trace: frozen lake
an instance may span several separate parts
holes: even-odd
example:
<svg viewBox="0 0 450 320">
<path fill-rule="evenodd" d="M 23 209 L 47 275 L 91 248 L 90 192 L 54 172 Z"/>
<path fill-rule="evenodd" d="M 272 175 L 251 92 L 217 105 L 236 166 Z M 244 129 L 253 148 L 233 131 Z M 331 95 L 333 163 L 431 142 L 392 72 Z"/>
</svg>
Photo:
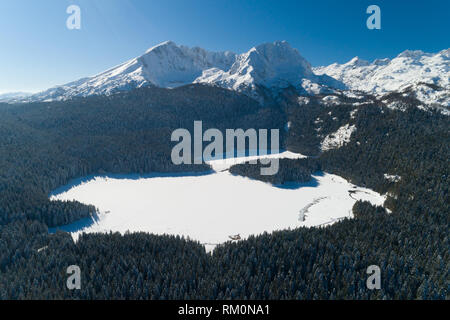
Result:
<svg viewBox="0 0 450 320">
<path fill-rule="evenodd" d="M 355 186 L 338 176 L 325 173 L 315 174 L 311 182 L 303 184 L 294 184 L 281 188 L 262 182 L 243 177 L 231 175 L 226 169 L 232 164 L 228 159 L 211 163 L 216 172 L 200 175 L 149 175 L 141 177 L 136 175 L 116 175 L 93 177 L 79 181 L 55 191 L 50 200 L 74 200 L 96 206 L 99 210 L 98 220 L 86 219 L 58 229 L 69 231 L 75 239 L 82 233 L 117 231 L 123 233 L 127 231 L 142 231 L 158 234 L 168 234 L 181 235 L 201 242 L 209 249 L 216 244 L 230 240 L 230 236 L 239 234 L 242 240 L 251 235 L 304 226 L 308 227 L 331 224 L 345 217 L 352 217 L 352 206 L 359 198 L 381 206 L 386 198 L 371 190 Z M 284 157 L 296 158 L 295 154 L 283 153 Z"/>
</svg>

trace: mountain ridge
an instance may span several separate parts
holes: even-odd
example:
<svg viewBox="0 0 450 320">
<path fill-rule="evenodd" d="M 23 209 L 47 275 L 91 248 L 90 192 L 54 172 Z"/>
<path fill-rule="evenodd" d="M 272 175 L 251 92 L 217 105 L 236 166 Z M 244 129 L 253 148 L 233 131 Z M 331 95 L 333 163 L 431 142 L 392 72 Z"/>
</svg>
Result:
<svg viewBox="0 0 450 320">
<path fill-rule="evenodd" d="M 142 55 L 90 77 L 83 78 L 31 95 L 5 97 L 3 101 L 14 102 L 53 101 L 93 95 L 107 95 L 142 87 L 174 88 L 190 84 L 204 84 L 241 92 L 264 104 L 264 100 L 260 87 L 266 88 L 265 92 L 275 95 L 282 89 L 292 87 L 301 95 L 333 94 L 339 92 L 347 92 L 358 91 L 382 97 L 392 92 L 396 92 L 413 97 L 426 104 L 437 104 L 450 107 L 450 49 L 445 49 L 437 53 L 426 53 L 420 50 L 406 50 L 393 59 L 377 59 L 371 62 L 356 57 L 343 64 L 334 63 L 328 66 L 314 67 L 294 48 L 286 41 L 278 41 L 260 44 L 243 53 L 239 54 L 229 51 L 218 52 L 208 51 L 202 48 L 178 45 L 172 41 L 165 41 L 150 48 Z"/>
<path fill-rule="evenodd" d="M 450 107 L 450 49 L 444 49 L 437 53 L 426 53 L 420 50 L 406 50 L 393 59 L 377 59 L 372 62 L 365 61 L 356 57 L 343 64 L 334 63 L 327 66 L 312 68 L 318 74 L 326 74 L 344 83 L 349 89 L 382 96 L 391 92 L 410 93 L 416 98 L 421 101 L 428 104 L 439 104 Z"/>
<path fill-rule="evenodd" d="M 242 92 L 260 101 L 256 88 L 260 86 L 271 88 L 282 88 L 293 86 L 302 94 L 312 94 L 332 92 L 336 89 L 346 89 L 343 84 L 326 75 L 315 75 L 309 62 L 301 56 L 298 50 L 285 41 L 279 41 L 258 45 L 243 53 L 237 54 L 230 51 L 218 52 L 208 51 L 198 47 L 190 47 L 178 45 L 171 41 L 166 41 L 150 48 L 142 55 L 91 77 L 84 78 L 43 91 L 26 98 L 24 102 L 63 100 L 75 97 L 99 94 L 111 94 L 118 91 L 125 91 L 146 86 L 155 86 L 165 88 L 173 88 L 184 85 L 196 83 L 218 86 L 228 89 Z"/>
</svg>

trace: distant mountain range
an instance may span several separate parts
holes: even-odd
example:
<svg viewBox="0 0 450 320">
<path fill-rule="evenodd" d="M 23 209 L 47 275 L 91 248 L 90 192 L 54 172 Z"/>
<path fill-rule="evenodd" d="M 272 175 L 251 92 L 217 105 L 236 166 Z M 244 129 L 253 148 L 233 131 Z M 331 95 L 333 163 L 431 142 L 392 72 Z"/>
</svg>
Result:
<svg viewBox="0 0 450 320">
<path fill-rule="evenodd" d="M 12 93 L 8 93 L 0 94 L 0 102 L 10 101 L 13 100 L 18 99 L 22 99 L 28 97 L 32 95 L 32 93 L 20 92 L 10 92 Z"/>
<path fill-rule="evenodd" d="M 376 60 L 372 63 L 356 58 L 344 64 L 334 64 L 324 67 L 313 68 L 301 55 L 298 50 L 285 41 L 279 41 L 259 45 L 242 54 L 236 54 L 232 52 L 210 52 L 198 47 L 191 48 L 177 45 L 173 42 L 168 41 L 152 47 L 141 56 L 94 76 L 85 78 L 31 95 L 15 95 L 7 96 L 0 100 L 13 102 L 50 101 L 104 94 L 108 95 L 121 91 L 126 91 L 141 87 L 154 87 L 173 88 L 194 83 L 200 83 L 240 91 L 262 102 L 259 89 L 264 88 L 275 93 L 283 88 L 292 87 L 301 95 L 311 95 L 358 91 L 376 95 L 381 95 L 391 92 L 413 93 L 416 98 L 426 104 L 438 103 L 447 107 L 450 106 L 450 77 L 449 49 L 433 54 L 425 53 L 421 51 L 405 51 L 394 59 Z"/>
<path fill-rule="evenodd" d="M 335 63 L 328 66 L 313 68 L 315 74 L 326 74 L 342 82 L 351 90 L 356 90 L 377 95 L 382 95 L 391 92 L 412 92 L 418 100 L 427 103 L 437 103 L 446 106 L 450 106 L 450 49 L 447 49 L 435 54 L 426 53 L 422 51 L 404 51 L 392 60 L 388 59 L 378 59 L 371 63 L 356 57 L 344 64 L 339 64 Z"/>
</svg>

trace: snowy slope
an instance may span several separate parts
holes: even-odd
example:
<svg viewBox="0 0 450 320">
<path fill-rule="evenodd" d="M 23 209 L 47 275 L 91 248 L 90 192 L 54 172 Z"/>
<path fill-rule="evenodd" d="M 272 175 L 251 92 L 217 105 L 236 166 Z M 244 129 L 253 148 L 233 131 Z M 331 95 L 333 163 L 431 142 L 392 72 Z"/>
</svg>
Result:
<svg viewBox="0 0 450 320">
<path fill-rule="evenodd" d="M 269 89 L 268 93 L 278 93 L 280 88 L 294 87 L 300 95 L 331 94 L 341 90 L 351 94 L 349 90 L 360 91 L 381 96 L 391 92 L 398 92 L 415 98 L 427 104 L 436 103 L 450 107 L 450 48 L 435 54 L 425 53 L 421 51 L 405 51 L 393 59 L 378 59 L 371 63 L 357 57 L 344 64 L 334 64 L 324 67 L 313 68 L 301 55 L 298 50 L 285 41 L 261 44 L 252 48 L 247 52 L 240 54 L 229 52 L 210 52 L 198 47 L 191 48 L 177 45 L 173 42 L 167 41 L 150 48 L 142 55 L 97 75 L 52 88 L 29 97 L 23 97 L 21 101 L 41 101 L 62 100 L 74 97 L 98 94 L 109 94 L 146 86 L 172 88 L 193 83 L 208 84 L 242 92 L 257 99 L 261 98 L 261 88 Z"/>
<path fill-rule="evenodd" d="M 378 95 L 382 95 L 391 92 L 400 92 L 411 93 L 418 99 L 426 103 L 439 103 L 446 106 L 450 106 L 450 48 L 434 54 L 427 53 L 420 51 L 405 51 L 392 60 L 386 59 L 378 59 L 371 63 L 356 57 L 344 64 L 339 64 L 335 63 L 324 67 L 318 67 L 313 69 L 315 73 L 328 75 L 344 83 L 348 88 Z"/>
<path fill-rule="evenodd" d="M 341 127 L 335 132 L 326 136 L 323 140 L 321 144 L 321 150 L 324 151 L 332 149 L 336 149 L 348 143 L 350 140 L 352 134 L 356 129 L 355 125 L 351 125 L 347 124 Z"/>
<path fill-rule="evenodd" d="M 171 41 L 167 41 L 151 48 L 143 55 L 97 75 L 53 88 L 30 97 L 35 100 L 60 100 L 77 96 L 86 96 L 96 94 L 110 94 L 122 90 L 128 90 L 145 86 L 154 86 L 167 88 L 171 88 L 191 83 L 202 74 L 203 70 L 215 67 L 224 69 L 229 68 L 235 59 L 235 54 L 230 52 L 209 52 L 200 48 L 190 48 L 183 46 L 178 46 Z"/>
<path fill-rule="evenodd" d="M 73 97 L 97 94 L 109 94 L 123 90 L 128 90 L 145 86 L 154 86 L 166 88 L 172 88 L 192 83 L 200 83 L 219 86 L 226 88 L 243 92 L 254 96 L 257 85 L 269 88 L 283 88 L 294 85 L 301 93 L 312 93 L 333 92 L 329 87 L 341 89 L 346 88 L 343 84 L 326 75 L 316 76 L 312 70 L 311 66 L 300 54 L 297 49 L 292 48 L 286 41 L 280 41 L 259 45 L 242 54 L 238 55 L 231 52 L 210 52 L 198 47 L 192 48 L 177 45 L 171 41 L 167 41 L 151 48 L 143 55 L 97 75 L 59 86 L 50 89 L 32 96 L 29 100 L 47 101 L 54 100 L 62 100 Z"/>
<path fill-rule="evenodd" d="M 213 69 L 205 70 L 202 75 L 194 82 L 213 84 L 226 88 L 245 92 L 250 90 L 254 90 L 258 86 L 263 86 L 267 88 L 285 88 L 289 86 L 295 87 L 302 93 L 308 93 L 313 94 L 325 92 L 331 92 L 329 87 L 342 89 L 346 88 L 341 83 L 327 76 L 318 76 L 314 73 L 310 64 L 302 57 L 297 49 L 293 48 L 285 41 L 277 41 L 273 43 L 267 43 L 254 47 L 247 52 L 237 56 L 235 62 L 229 70 Z M 312 82 L 316 87 L 311 86 Z"/>
</svg>

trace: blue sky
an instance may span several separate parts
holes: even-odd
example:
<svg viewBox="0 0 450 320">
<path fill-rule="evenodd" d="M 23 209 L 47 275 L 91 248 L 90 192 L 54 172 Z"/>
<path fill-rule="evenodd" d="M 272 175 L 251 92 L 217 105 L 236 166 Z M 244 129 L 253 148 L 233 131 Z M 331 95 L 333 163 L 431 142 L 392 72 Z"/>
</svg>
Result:
<svg viewBox="0 0 450 320">
<path fill-rule="evenodd" d="M 1 0 L 0 8 L 0 93 L 16 91 L 36 91 L 95 74 L 141 54 L 151 46 L 166 40 L 190 46 L 200 46 L 209 50 L 243 52 L 258 44 L 278 40 L 286 40 L 299 50 L 304 57 L 314 65 L 323 65 L 335 62 L 345 62 L 356 56 L 369 60 L 387 57 L 391 58 L 407 49 L 419 49 L 429 52 L 436 52 L 450 47 L 450 0 L 411 1 L 403 0 L 343 0 L 339 1 L 325 0 L 286 1 L 254 0 L 45 0 Z M 368 30 L 366 26 L 366 7 L 376 3 L 381 9 L 381 30 Z M 66 28 L 67 13 L 66 9 L 71 3 L 81 7 L 81 30 L 70 30 Z"/>
</svg>

